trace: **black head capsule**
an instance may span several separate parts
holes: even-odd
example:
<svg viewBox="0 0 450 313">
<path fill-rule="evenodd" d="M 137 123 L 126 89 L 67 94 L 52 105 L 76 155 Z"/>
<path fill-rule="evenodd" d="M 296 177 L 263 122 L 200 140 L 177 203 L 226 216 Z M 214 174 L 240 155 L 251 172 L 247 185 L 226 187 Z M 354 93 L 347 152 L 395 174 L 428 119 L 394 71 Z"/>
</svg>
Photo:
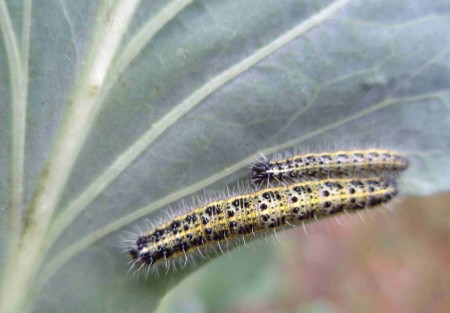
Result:
<svg viewBox="0 0 450 313">
<path fill-rule="evenodd" d="M 260 162 L 253 164 L 251 169 L 251 173 L 253 181 L 258 184 L 270 179 L 273 174 L 267 172 L 271 169 L 268 163 Z"/>
<path fill-rule="evenodd" d="M 139 254 L 138 250 L 135 249 L 130 247 L 129 252 L 130 255 L 133 261 L 135 261 L 137 258 L 138 260 Z"/>
</svg>

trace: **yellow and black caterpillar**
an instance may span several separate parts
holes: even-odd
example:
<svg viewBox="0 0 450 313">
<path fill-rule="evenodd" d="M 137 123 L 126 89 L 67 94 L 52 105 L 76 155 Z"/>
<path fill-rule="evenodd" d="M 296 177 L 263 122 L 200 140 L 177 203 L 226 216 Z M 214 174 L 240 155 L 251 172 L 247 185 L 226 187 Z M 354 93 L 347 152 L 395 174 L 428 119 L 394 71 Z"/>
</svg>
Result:
<svg viewBox="0 0 450 313">
<path fill-rule="evenodd" d="M 367 178 L 349 178 L 329 179 L 294 183 L 286 186 L 274 187 L 211 202 L 195 208 L 168 221 L 143 234 L 138 235 L 131 243 L 128 249 L 135 265 L 140 268 L 146 265 L 170 264 L 169 262 L 183 258 L 187 260 L 188 255 L 229 240 L 247 238 L 331 216 L 345 212 L 349 213 L 368 208 L 390 201 L 397 193 L 396 181 L 388 177 L 369 177 Z"/>
<path fill-rule="evenodd" d="M 376 149 L 369 149 L 367 150 L 347 150 L 332 152 L 312 153 L 296 155 L 282 159 L 269 161 L 261 161 L 253 164 L 251 169 L 252 181 L 256 184 L 268 183 L 274 181 L 284 182 L 286 181 L 307 180 L 313 178 L 342 177 L 349 177 L 357 175 L 361 173 L 378 176 L 380 173 L 392 175 L 404 170 L 408 167 L 408 160 L 398 152 L 390 150 Z"/>
</svg>

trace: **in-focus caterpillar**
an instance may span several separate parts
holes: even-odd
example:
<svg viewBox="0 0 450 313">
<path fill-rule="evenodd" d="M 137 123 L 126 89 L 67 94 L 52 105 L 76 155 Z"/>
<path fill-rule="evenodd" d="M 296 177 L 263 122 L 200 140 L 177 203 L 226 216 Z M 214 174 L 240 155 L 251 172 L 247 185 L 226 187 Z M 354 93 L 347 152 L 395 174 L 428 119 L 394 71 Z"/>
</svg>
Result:
<svg viewBox="0 0 450 313">
<path fill-rule="evenodd" d="M 300 179 L 353 176 L 359 173 L 377 175 L 382 172 L 393 174 L 399 171 L 405 170 L 408 166 L 408 160 L 398 152 L 380 149 L 369 149 L 367 150 L 355 150 L 315 153 L 301 154 L 282 159 L 269 161 L 261 161 L 253 164 L 251 169 L 252 181 L 256 184 L 269 183 L 274 180 L 281 181 L 297 181 Z"/>
<path fill-rule="evenodd" d="M 202 253 L 207 248 L 232 240 L 237 241 L 250 238 L 273 231 L 335 215 L 344 212 L 348 213 L 378 205 L 390 201 L 397 193 L 396 181 L 391 178 L 383 177 L 371 177 L 369 178 L 345 178 L 300 182 L 289 185 L 264 189 L 226 199 L 214 201 L 193 209 L 166 222 L 145 233 L 139 235 L 129 242 L 128 250 L 133 260 L 133 264 L 139 268 L 145 268 L 149 271 L 155 265 L 165 264 L 168 268 L 176 261 L 185 262 L 196 252 Z"/>
</svg>

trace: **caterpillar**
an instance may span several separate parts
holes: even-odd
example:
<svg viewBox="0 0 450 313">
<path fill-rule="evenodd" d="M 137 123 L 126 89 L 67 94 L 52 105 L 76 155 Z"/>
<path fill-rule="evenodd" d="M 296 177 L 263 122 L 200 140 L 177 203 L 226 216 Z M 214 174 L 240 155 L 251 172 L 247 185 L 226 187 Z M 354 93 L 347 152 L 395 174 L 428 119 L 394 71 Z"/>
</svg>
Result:
<svg viewBox="0 0 450 313">
<path fill-rule="evenodd" d="M 342 178 L 300 182 L 289 185 L 263 189 L 225 199 L 216 200 L 194 208 L 159 225 L 147 232 L 139 234 L 129 242 L 128 251 L 132 259 L 133 265 L 141 268 L 157 266 L 164 263 L 169 270 L 171 262 L 184 260 L 188 262 L 188 257 L 197 252 L 201 253 L 208 248 L 233 239 L 237 246 L 241 239 L 247 239 L 311 221 L 335 215 L 344 212 L 350 213 L 367 208 L 371 208 L 379 204 L 387 202 L 397 194 L 397 189 L 395 179 L 383 177 L 368 177 L 366 178 Z"/>
<path fill-rule="evenodd" d="M 280 181 L 293 181 L 301 179 L 354 176 L 356 174 L 361 173 L 368 174 L 373 173 L 378 174 L 384 172 L 391 174 L 404 170 L 408 167 L 408 160 L 398 152 L 380 149 L 369 149 L 367 150 L 354 150 L 316 153 L 302 154 L 296 155 L 283 159 L 268 161 L 260 161 L 252 165 L 251 170 L 251 174 L 253 183 L 257 184 L 269 183 L 275 180 Z"/>
</svg>

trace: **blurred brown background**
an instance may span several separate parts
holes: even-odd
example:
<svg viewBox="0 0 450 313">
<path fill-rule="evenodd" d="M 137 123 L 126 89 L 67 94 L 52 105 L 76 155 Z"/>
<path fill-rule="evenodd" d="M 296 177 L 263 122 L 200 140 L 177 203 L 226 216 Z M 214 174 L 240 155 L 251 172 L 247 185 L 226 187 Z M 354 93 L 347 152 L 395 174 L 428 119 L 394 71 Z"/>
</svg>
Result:
<svg viewBox="0 0 450 313">
<path fill-rule="evenodd" d="M 409 198 L 387 208 L 379 208 L 359 216 L 340 216 L 338 221 L 332 219 L 307 225 L 308 237 L 301 228 L 279 234 L 281 243 L 274 239 L 262 241 L 219 258 L 205 266 L 182 282 L 164 300 L 158 312 L 258 312 L 296 312 L 321 313 L 346 312 L 450 312 L 450 192 L 431 197 Z"/>
</svg>

